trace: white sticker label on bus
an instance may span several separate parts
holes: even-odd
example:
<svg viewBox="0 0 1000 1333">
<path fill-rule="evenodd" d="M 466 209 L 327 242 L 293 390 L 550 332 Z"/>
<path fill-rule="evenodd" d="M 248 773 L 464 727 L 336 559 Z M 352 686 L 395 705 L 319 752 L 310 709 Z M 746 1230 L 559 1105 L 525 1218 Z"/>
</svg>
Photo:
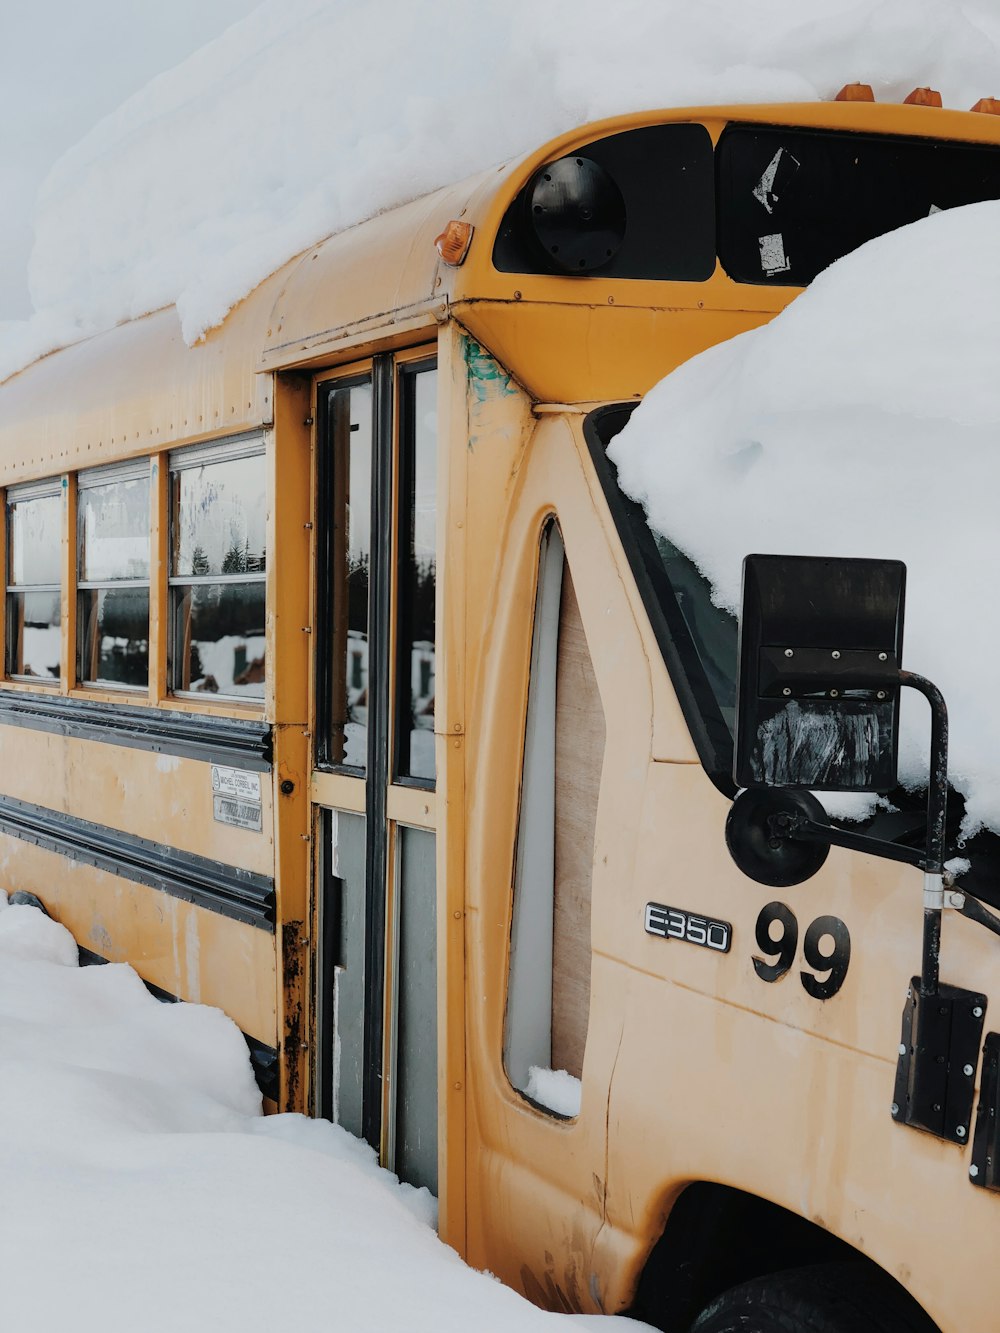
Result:
<svg viewBox="0 0 1000 1333">
<path fill-rule="evenodd" d="M 262 809 L 259 803 L 222 795 L 213 795 L 213 812 L 215 821 L 245 829 L 258 832 L 262 832 Z"/>
<path fill-rule="evenodd" d="M 260 803 L 261 799 L 260 775 L 256 772 L 221 766 L 212 764 L 212 788 L 214 793 Z"/>
<path fill-rule="evenodd" d="M 262 832 L 261 784 L 259 773 L 212 764 L 213 814 L 215 821 L 253 831 Z"/>
<path fill-rule="evenodd" d="M 775 233 L 759 237 L 759 244 L 762 270 L 768 275 L 789 271 L 791 266 L 785 251 L 782 233 Z"/>
</svg>

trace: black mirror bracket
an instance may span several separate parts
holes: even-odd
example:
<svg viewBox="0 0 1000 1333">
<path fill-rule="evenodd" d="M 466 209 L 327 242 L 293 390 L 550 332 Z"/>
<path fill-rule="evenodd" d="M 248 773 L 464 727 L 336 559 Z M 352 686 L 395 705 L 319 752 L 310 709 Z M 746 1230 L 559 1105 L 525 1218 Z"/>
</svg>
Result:
<svg viewBox="0 0 1000 1333">
<path fill-rule="evenodd" d="M 807 793 L 771 788 L 748 788 L 738 795 L 727 821 L 727 842 L 738 865 L 752 877 L 766 883 L 799 883 L 815 874 L 824 861 L 827 847 L 837 846 L 912 865 L 923 871 L 923 932 L 920 976 L 912 978 L 905 1002 L 891 1114 L 896 1121 L 960 1144 L 969 1142 L 974 1094 L 974 1080 L 988 999 L 982 994 L 940 983 L 941 915 L 951 908 L 1000 935 L 1000 919 L 970 895 L 955 890 L 953 877 L 944 869 L 948 782 L 948 716 L 944 696 L 932 682 L 912 672 L 891 670 L 895 683 L 921 692 L 932 708 L 926 842 L 922 850 L 831 826 L 818 802 Z M 788 844 L 811 844 L 817 850 L 812 857 L 789 858 Z M 784 877 L 776 872 L 780 861 Z"/>
<path fill-rule="evenodd" d="M 786 887 L 806 881 L 820 869 L 832 845 L 910 864 L 923 873 L 923 920 L 920 974 L 911 981 L 904 1008 L 892 1110 L 894 1120 L 955 1143 L 969 1143 L 976 1070 L 987 1002 L 984 995 L 939 982 L 942 915 L 954 908 L 1000 936 L 1000 918 L 955 885 L 945 868 L 948 783 L 948 711 L 942 693 L 929 679 L 901 669 L 906 569 L 900 561 L 752 554 L 744 559 L 733 774 L 740 791 L 729 812 L 725 838 L 735 862 L 745 874 L 763 884 Z M 925 846 L 920 850 L 833 827 L 814 792 L 888 792 L 897 782 L 900 692 L 904 686 L 924 694 L 931 709 L 931 727 Z M 1000 1190 L 1000 1167 L 993 1171 L 990 1152 L 1000 1161 L 1000 1130 L 975 1140 L 986 1144 L 969 1177 Z M 1000 1125 L 1000 1033 L 990 1064 L 991 1124 Z"/>
</svg>

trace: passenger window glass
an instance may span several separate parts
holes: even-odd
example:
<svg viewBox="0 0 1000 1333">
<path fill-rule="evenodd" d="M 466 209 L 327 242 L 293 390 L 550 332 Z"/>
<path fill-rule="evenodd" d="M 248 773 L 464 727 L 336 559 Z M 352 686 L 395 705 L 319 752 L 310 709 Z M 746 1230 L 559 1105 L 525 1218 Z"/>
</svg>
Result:
<svg viewBox="0 0 1000 1333">
<path fill-rule="evenodd" d="M 436 497 L 437 371 L 433 369 L 405 370 L 401 376 L 401 412 L 399 522 L 399 579 L 397 655 L 397 774 L 433 785 L 435 774 L 434 733 L 435 686 Z"/>
<path fill-rule="evenodd" d="M 606 735 L 605 720 L 573 582 L 558 529 L 553 523 L 543 539 L 534 626 L 515 873 L 504 1058 L 510 1083 L 542 1107 L 558 1114 L 574 1115 L 578 1108 L 589 1017 L 591 958 L 591 898 L 597 809 Z"/>
<path fill-rule="evenodd" d="M 331 512 L 325 524 L 330 547 L 327 615 L 329 620 L 329 715 L 325 729 L 323 760 L 330 765 L 364 771 L 367 765 L 369 633 L 369 593 L 371 557 L 372 465 L 372 385 L 369 380 L 331 387 L 327 392 L 327 434 L 323 464 Z"/>
<path fill-rule="evenodd" d="M 266 466 L 263 452 L 232 458 L 205 457 L 196 451 L 171 458 L 171 573 L 170 577 L 171 647 L 171 683 L 174 691 L 254 699 L 264 697 L 265 671 Z"/>
<path fill-rule="evenodd" d="M 174 545 L 172 573 L 178 576 L 261 574 L 265 571 L 266 515 L 265 457 L 261 453 L 247 457 L 186 467 L 172 472 L 174 499 L 173 541 Z"/>
<path fill-rule="evenodd" d="M 111 480 L 100 480 L 100 474 L 80 475 L 77 508 L 78 576 L 77 636 L 78 640 L 77 676 L 82 683 L 142 688 L 148 685 L 150 531 L 150 503 L 148 466 L 144 461 L 138 468 Z"/>
<path fill-rule="evenodd" d="M 62 502 L 58 490 L 49 493 L 18 499 L 15 492 L 10 496 L 7 507 L 9 580 L 7 594 L 6 670 L 8 676 L 51 682 L 60 679 L 61 623 Z"/>
</svg>

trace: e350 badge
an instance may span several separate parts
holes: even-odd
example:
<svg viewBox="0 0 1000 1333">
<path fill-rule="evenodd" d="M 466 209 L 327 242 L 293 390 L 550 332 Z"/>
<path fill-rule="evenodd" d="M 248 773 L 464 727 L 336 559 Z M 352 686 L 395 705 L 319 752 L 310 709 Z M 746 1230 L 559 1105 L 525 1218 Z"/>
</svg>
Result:
<svg viewBox="0 0 1000 1333">
<path fill-rule="evenodd" d="M 669 939 L 675 939 L 706 947 L 718 952 L 729 953 L 733 930 L 729 923 L 692 914 L 687 911 L 652 902 L 648 902 L 645 909 L 644 924 L 647 933 Z"/>
</svg>

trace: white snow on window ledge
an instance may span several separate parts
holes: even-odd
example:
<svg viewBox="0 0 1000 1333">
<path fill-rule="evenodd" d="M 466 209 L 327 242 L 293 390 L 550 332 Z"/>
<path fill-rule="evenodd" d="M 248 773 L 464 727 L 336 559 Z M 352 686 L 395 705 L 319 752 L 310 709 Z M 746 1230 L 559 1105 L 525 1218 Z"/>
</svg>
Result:
<svg viewBox="0 0 1000 1333">
<path fill-rule="evenodd" d="M 525 1093 L 532 1101 L 562 1116 L 575 1117 L 581 1112 L 582 1082 L 565 1070 L 553 1070 L 531 1065 Z"/>
</svg>

